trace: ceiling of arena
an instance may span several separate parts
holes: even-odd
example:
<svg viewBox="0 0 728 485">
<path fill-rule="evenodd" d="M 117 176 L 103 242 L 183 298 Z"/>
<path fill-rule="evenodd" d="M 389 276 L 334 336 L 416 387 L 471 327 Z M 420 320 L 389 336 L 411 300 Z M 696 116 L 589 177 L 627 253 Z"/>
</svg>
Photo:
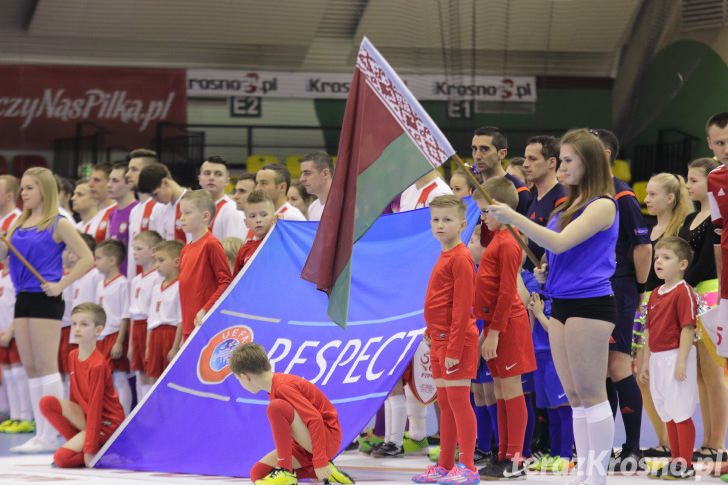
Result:
<svg viewBox="0 0 728 485">
<path fill-rule="evenodd" d="M 631 37 L 634 20 L 643 0 L 208 0 L 0 0 L 0 63 L 60 63 L 94 65 L 160 66 L 307 71 L 350 72 L 361 37 L 367 36 L 399 71 L 412 73 L 489 74 L 615 77 L 621 49 Z"/>
</svg>

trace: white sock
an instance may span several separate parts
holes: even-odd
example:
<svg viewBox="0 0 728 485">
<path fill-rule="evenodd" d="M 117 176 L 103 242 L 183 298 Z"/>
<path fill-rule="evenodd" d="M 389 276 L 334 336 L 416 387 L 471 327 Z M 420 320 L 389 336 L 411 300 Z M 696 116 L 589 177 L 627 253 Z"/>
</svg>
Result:
<svg viewBox="0 0 728 485">
<path fill-rule="evenodd" d="M 33 418 L 33 414 L 32 401 L 30 397 L 29 386 L 29 380 L 26 371 L 22 365 L 11 367 L 11 370 L 19 403 L 18 419 L 31 421 Z"/>
<path fill-rule="evenodd" d="M 390 399 L 389 397 L 384 401 L 385 419 L 385 426 L 384 441 L 385 443 L 390 441 L 391 434 L 392 428 L 392 412 Z"/>
<path fill-rule="evenodd" d="M 68 400 L 70 399 L 70 376 L 66 375 L 64 380 L 63 381 L 63 399 Z"/>
<path fill-rule="evenodd" d="M 606 484 L 606 479 L 613 442 L 614 436 L 614 422 L 609 401 L 605 401 L 585 409 L 589 441 L 589 452 L 593 454 L 590 471 L 588 472 L 593 483 L 598 484 Z"/>
<path fill-rule="evenodd" d="M 137 398 L 137 403 L 141 402 L 141 401 L 145 394 L 144 390 L 144 386 L 142 382 L 142 376 L 143 374 L 139 371 L 135 371 L 135 386 Z"/>
<path fill-rule="evenodd" d="M 397 395 L 393 396 L 390 396 L 392 413 L 392 428 L 390 440 L 392 442 L 399 446 L 402 446 L 407 419 L 407 411 L 405 397 L 404 395 Z"/>
<path fill-rule="evenodd" d="M 410 385 L 405 386 L 406 411 L 409 422 L 409 437 L 414 441 L 420 441 L 426 437 L 426 427 L 427 407 L 421 404 L 414 395 L 409 386 Z"/>
<path fill-rule="evenodd" d="M 2 371 L 3 373 L 3 379 L 5 382 L 7 387 L 8 403 L 10 419 L 13 420 L 20 420 L 19 414 L 20 408 L 20 398 L 14 376 L 13 368 L 8 366 L 4 366 Z"/>
<path fill-rule="evenodd" d="M 10 409 L 8 398 L 8 392 L 9 386 L 7 381 L 6 372 L 3 372 L 2 377 L 0 381 L 0 413 L 9 415 Z"/>
<path fill-rule="evenodd" d="M 149 383 L 151 384 L 142 384 L 142 388 L 141 386 L 142 392 L 142 397 L 146 396 L 150 391 L 153 385 L 153 384 Z M 141 402 L 141 398 L 138 398 L 138 402 Z"/>
<path fill-rule="evenodd" d="M 127 416 L 131 410 L 132 397 L 131 388 L 126 372 L 113 372 L 112 376 L 114 387 L 117 392 L 120 402 Z"/>
<path fill-rule="evenodd" d="M 43 395 L 43 391 L 42 378 L 38 377 L 34 378 L 28 378 L 28 386 L 31 406 L 36 428 L 36 437 L 42 437 L 46 422 L 39 409 L 39 402 Z"/>
<path fill-rule="evenodd" d="M 588 476 L 588 472 L 590 468 L 589 461 L 589 435 L 587 426 L 586 411 L 584 407 L 573 407 L 572 414 L 573 427 L 577 459 L 577 481 L 584 481 Z"/>
<path fill-rule="evenodd" d="M 56 372 L 39 378 L 41 386 L 41 397 L 46 396 L 53 396 L 59 399 L 63 399 L 63 384 L 60 373 Z M 43 418 L 44 424 L 41 433 L 36 434 L 46 442 L 56 442 L 58 434 L 54 427 Z"/>
</svg>

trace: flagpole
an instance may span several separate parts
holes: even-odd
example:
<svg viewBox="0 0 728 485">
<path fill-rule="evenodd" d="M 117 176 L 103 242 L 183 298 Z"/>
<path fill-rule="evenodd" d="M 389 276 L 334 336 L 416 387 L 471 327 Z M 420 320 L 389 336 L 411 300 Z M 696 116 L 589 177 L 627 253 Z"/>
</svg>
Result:
<svg viewBox="0 0 728 485">
<path fill-rule="evenodd" d="M 465 172 L 466 175 L 476 188 L 484 197 L 489 204 L 493 204 L 496 202 L 488 194 L 469 168 L 462 160 L 456 152 L 453 157 L 461 170 Z M 505 224 L 505 226 L 516 240 L 524 251 L 535 267 L 540 267 L 541 263 L 532 251 L 516 232 L 510 224 Z"/>
<path fill-rule="evenodd" d="M 6 245 L 7 247 L 30 272 L 43 284 L 46 284 L 47 282 L 42 276 L 27 260 L 11 243 L 5 236 L 0 236 L 0 241 Z"/>
</svg>

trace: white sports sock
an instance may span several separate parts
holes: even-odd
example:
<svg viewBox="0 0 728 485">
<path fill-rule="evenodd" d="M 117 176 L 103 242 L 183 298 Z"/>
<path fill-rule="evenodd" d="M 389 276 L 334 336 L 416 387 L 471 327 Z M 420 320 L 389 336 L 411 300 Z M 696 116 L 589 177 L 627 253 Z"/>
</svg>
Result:
<svg viewBox="0 0 728 485">
<path fill-rule="evenodd" d="M 57 372 L 38 378 L 41 385 L 41 397 L 46 396 L 53 396 L 59 399 L 63 399 L 63 384 L 60 373 Z M 43 418 L 43 425 L 42 432 L 37 434 L 38 437 L 49 443 L 57 441 L 58 434 L 54 427 Z"/>
<path fill-rule="evenodd" d="M 46 420 L 42 415 L 39 408 L 39 402 L 43 395 L 42 377 L 37 377 L 35 378 L 28 378 L 28 387 L 33 417 L 35 421 L 36 431 L 36 437 L 40 437 L 43 436 L 43 432 L 46 424 Z"/>
<path fill-rule="evenodd" d="M 9 415 L 10 409 L 8 398 L 8 392 L 9 386 L 7 381 L 6 372 L 4 372 L 0 381 L 0 413 Z"/>
<path fill-rule="evenodd" d="M 113 372 L 112 376 L 114 387 L 117 392 L 120 402 L 127 416 L 131 410 L 132 396 L 131 388 L 126 372 Z"/>
<path fill-rule="evenodd" d="M 427 407 L 419 402 L 410 388 L 409 385 L 405 385 L 406 411 L 409 422 L 409 437 L 414 441 L 420 441 L 426 437 L 426 427 Z"/>
<path fill-rule="evenodd" d="M 153 385 L 153 384 L 149 383 L 151 384 L 142 384 L 142 397 L 146 396 L 151 390 Z M 141 402 L 141 398 L 138 398 L 138 402 Z"/>
<path fill-rule="evenodd" d="M 385 419 L 385 426 L 384 441 L 385 443 L 390 441 L 390 439 L 392 428 L 392 414 L 390 398 L 389 397 L 384 401 Z"/>
<path fill-rule="evenodd" d="M 3 380 L 6 382 L 8 398 L 8 403 L 10 419 L 15 420 L 19 420 L 21 419 L 19 415 L 20 411 L 20 399 L 13 370 L 13 368 L 8 366 L 3 366 Z"/>
<path fill-rule="evenodd" d="M 584 481 L 588 476 L 588 472 L 590 468 L 589 461 L 589 435 L 587 427 L 586 411 L 584 407 L 573 407 L 572 412 L 572 416 L 574 436 L 577 458 L 577 473 L 576 482 Z"/>
<path fill-rule="evenodd" d="M 585 409 L 589 442 L 589 452 L 593 454 L 590 471 L 588 472 L 593 483 L 600 485 L 605 484 L 614 436 L 614 422 L 609 401 L 605 401 Z"/>
<path fill-rule="evenodd" d="M 407 411 L 405 397 L 404 395 L 397 395 L 393 396 L 390 396 L 392 413 L 392 428 L 390 440 L 392 442 L 399 446 L 402 446 L 407 419 Z"/>
<path fill-rule="evenodd" d="M 25 369 L 22 365 L 18 365 L 10 368 L 13 375 L 13 379 L 19 402 L 18 419 L 31 421 L 33 418 L 33 412 L 32 403 L 29 390 L 29 380 Z"/>
<path fill-rule="evenodd" d="M 144 396 L 145 392 L 144 391 L 144 386 L 142 383 L 142 373 L 139 371 L 135 371 L 135 386 L 137 398 L 137 404 L 141 401 Z"/>
</svg>

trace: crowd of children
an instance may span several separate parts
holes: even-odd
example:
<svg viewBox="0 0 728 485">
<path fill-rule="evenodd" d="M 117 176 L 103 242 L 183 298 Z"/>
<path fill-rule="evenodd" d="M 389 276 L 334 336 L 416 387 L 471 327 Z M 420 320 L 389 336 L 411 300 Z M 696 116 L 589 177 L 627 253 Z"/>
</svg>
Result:
<svg viewBox="0 0 728 485">
<path fill-rule="evenodd" d="M 474 484 L 482 480 L 526 478 L 528 471 L 576 473 L 577 483 L 605 484 L 608 470 L 647 472 L 644 456 L 669 456 L 669 466 L 650 472 L 655 478 L 686 479 L 694 478 L 693 459 L 725 460 L 726 397 L 722 371 L 724 364 L 705 334 L 699 339 L 698 299 L 693 288 L 710 279 L 728 280 L 720 262 L 727 245 L 728 197 L 728 113 L 712 116 L 705 129 L 716 158 L 692 161 L 687 184 L 680 175 L 658 174 L 648 184 L 646 203 L 657 222 L 649 229 L 632 189 L 611 175 L 610 166 L 620 149 L 616 137 L 607 130 L 572 130 L 560 138 L 537 136 L 528 139 L 523 159 L 506 169 L 507 139 L 496 127 L 479 128 L 473 135 L 473 172 L 454 171 L 448 186 L 435 171 L 420 178 L 389 206 L 393 212 L 429 207 L 433 234 L 443 247 L 427 288 L 424 317 L 439 414 L 439 451 L 432 456 L 436 462 L 412 480 L 418 483 Z M 21 179 L 0 175 L 0 225 L 3 266 L 0 275 L 0 412 L 8 412 L 0 432 L 37 434 L 12 450 L 19 453 L 53 452 L 56 466 L 86 466 L 136 403 L 141 401 L 232 280 L 248 264 L 277 219 L 320 220 L 335 171 L 330 157 L 321 151 L 302 158 L 300 184 L 294 185 L 287 167 L 275 163 L 238 179 L 231 198 L 225 193 L 231 179 L 226 160 L 213 155 L 202 162 L 197 191 L 180 186 L 151 149 L 131 151 L 128 162 L 96 165 L 90 177 L 76 182 L 71 200 L 75 217 L 59 209 L 59 182 L 48 169 L 30 168 Z M 269 417 L 277 449 L 254 466 L 250 476 L 260 485 L 293 485 L 300 477 L 354 483 L 331 462 L 342 443 L 336 411 L 320 391 L 302 379 L 273 373 L 261 347 L 247 344 L 233 354 L 231 367 L 245 389 L 270 392 Z M 377 457 L 396 457 L 426 448 L 426 407 L 411 390 L 407 371 L 385 402 L 374 427 L 360 441 L 360 449 Z M 462 199 L 472 195 L 481 212 L 481 224 L 467 245 L 461 242 L 466 206 Z M 646 453 L 640 450 L 640 428 L 643 405 L 661 441 Z M 696 452 L 692 414 L 699 400 L 703 414 L 705 442 Z M 613 453 L 614 415 L 621 411 L 627 439 L 619 452 Z M 633 343 L 633 319 L 643 300 L 647 309 L 642 342 Z M 720 313 L 728 312 L 728 283 L 720 285 Z M 58 449 L 57 433 L 67 441 Z M 701 206 L 694 216 L 691 199 Z"/>
</svg>

